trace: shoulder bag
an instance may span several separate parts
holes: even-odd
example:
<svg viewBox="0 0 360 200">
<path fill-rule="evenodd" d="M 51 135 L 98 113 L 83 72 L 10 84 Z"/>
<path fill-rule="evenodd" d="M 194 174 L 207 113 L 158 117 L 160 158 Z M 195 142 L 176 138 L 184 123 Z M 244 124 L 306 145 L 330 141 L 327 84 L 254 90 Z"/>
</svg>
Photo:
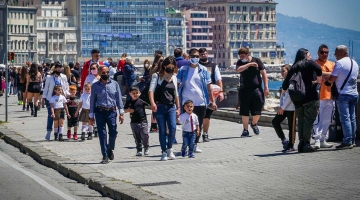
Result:
<svg viewBox="0 0 360 200">
<path fill-rule="evenodd" d="M 345 86 L 352 72 L 353 64 L 353 62 L 351 58 L 350 57 L 351 64 L 351 68 L 349 73 L 343 83 L 340 89 L 340 91 L 337 90 L 337 87 L 335 81 L 333 84 L 331 88 L 331 97 L 333 100 L 337 100 L 338 97 L 340 92 Z"/>
</svg>

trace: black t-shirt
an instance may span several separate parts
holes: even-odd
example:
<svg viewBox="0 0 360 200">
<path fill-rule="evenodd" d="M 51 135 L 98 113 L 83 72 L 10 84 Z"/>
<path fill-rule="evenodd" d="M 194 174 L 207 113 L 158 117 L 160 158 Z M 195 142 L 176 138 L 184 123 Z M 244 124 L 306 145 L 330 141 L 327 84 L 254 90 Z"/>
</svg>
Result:
<svg viewBox="0 0 360 200">
<path fill-rule="evenodd" d="M 317 90 L 317 84 L 314 84 L 311 82 L 316 80 L 316 76 L 320 76 L 322 75 L 322 71 L 319 65 L 315 62 L 311 60 L 307 61 L 306 61 L 301 69 L 301 73 L 306 89 L 306 95 L 305 100 L 301 103 L 304 104 L 310 102 L 310 101 L 319 100 L 319 96 Z M 289 86 L 289 81 L 292 76 L 298 69 L 298 64 L 294 64 L 290 69 L 282 85 L 283 90 L 287 90 Z"/>
<path fill-rule="evenodd" d="M 258 67 L 248 67 L 247 69 L 240 73 L 241 75 L 240 80 L 240 84 L 243 84 L 244 88 L 249 89 L 261 88 L 262 87 L 260 71 L 265 69 L 264 65 L 260 59 L 258 58 L 252 57 L 251 61 L 249 62 L 256 62 L 258 65 Z M 248 62 L 243 63 L 241 60 L 238 60 L 236 65 L 236 69 L 237 68 L 244 65 L 250 63 Z"/>
<path fill-rule="evenodd" d="M 77 97 L 71 97 L 67 98 L 70 100 L 67 103 L 68 108 L 69 112 L 69 113 L 71 116 L 73 118 L 77 109 L 79 102 L 79 98 Z"/>
<path fill-rule="evenodd" d="M 199 61 L 199 65 L 200 64 L 208 68 L 211 68 L 211 76 L 212 84 L 216 84 L 215 75 L 215 70 L 216 64 L 209 61 L 207 62 L 203 62 Z"/>
<path fill-rule="evenodd" d="M 173 81 L 168 82 L 165 80 L 163 80 L 158 90 L 155 95 L 159 97 L 158 98 L 154 97 L 156 98 L 156 103 L 158 103 L 166 105 L 174 105 L 175 97 L 175 86 L 173 82 Z"/>
<path fill-rule="evenodd" d="M 79 81 L 80 77 L 80 73 L 76 70 L 72 69 L 71 72 L 76 79 L 76 81 Z"/>
<path fill-rule="evenodd" d="M 145 109 L 146 103 L 145 103 L 141 100 L 140 99 L 134 100 L 131 99 L 125 103 L 124 109 L 129 109 L 129 108 L 134 110 L 134 112 L 130 114 L 131 122 L 132 123 L 139 123 L 143 122 L 147 123 L 147 119 Z"/>
</svg>

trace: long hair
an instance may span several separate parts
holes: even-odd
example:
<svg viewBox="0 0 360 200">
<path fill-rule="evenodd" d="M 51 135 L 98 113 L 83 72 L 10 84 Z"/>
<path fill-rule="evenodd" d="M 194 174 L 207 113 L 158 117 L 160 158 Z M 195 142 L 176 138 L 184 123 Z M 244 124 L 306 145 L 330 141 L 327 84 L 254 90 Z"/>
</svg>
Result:
<svg viewBox="0 0 360 200">
<path fill-rule="evenodd" d="M 26 66 L 24 66 L 21 68 L 20 83 L 25 83 L 26 79 L 26 75 L 28 74 L 28 71 Z"/>
<path fill-rule="evenodd" d="M 125 59 L 127 57 L 127 53 L 124 53 L 121 55 L 121 59 Z"/>
<path fill-rule="evenodd" d="M 155 65 L 155 66 L 150 69 L 150 76 L 151 78 L 152 74 L 159 72 L 160 69 L 164 60 L 165 59 L 161 56 L 158 61 Z M 153 64 L 154 66 L 154 63 Z"/>
<path fill-rule="evenodd" d="M 30 79 L 33 81 L 37 80 L 36 79 L 36 77 L 38 73 L 38 68 L 36 63 L 32 63 L 30 66 L 29 75 L 30 75 Z"/>
<path fill-rule="evenodd" d="M 167 57 L 164 61 L 163 60 L 161 67 L 160 65 L 159 69 L 160 67 L 159 74 L 161 77 L 164 75 L 165 67 L 170 64 L 173 64 L 174 66 L 174 72 L 172 73 L 177 74 L 178 70 L 176 63 L 176 58 L 172 56 Z"/>
<path fill-rule="evenodd" d="M 40 64 L 38 67 L 38 73 L 39 71 L 42 77 L 43 75 L 43 68 Z"/>
<path fill-rule="evenodd" d="M 144 70 L 147 70 L 150 66 L 150 61 L 147 59 L 146 58 L 143 64 L 144 66 Z M 145 67 L 145 64 L 148 64 L 148 68 Z"/>
<path fill-rule="evenodd" d="M 296 67 L 300 67 L 300 68 L 304 66 L 306 61 L 307 61 L 307 56 L 308 50 L 304 48 L 301 48 L 297 51 L 295 59 L 293 66 Z"/>
<path fill-rule="evenodd" d="M 68 65 L 64 64 L 63 67 L 64 65 L 64 73 L 69 81 L 71 74 L 71 72 L 70 67 Z"/>
</svg>

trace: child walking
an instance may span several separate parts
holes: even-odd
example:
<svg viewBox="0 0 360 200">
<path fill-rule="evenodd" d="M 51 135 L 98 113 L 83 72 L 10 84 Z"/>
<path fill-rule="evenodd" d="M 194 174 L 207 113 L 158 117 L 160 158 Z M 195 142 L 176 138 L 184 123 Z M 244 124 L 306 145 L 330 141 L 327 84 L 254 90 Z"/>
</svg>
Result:
<svg viewBox="0 0 360 200">
<path fill-rule="evenodd" d="M 82 122 L 82 127 L 81 140 L 84 141 L 85 139 L 86 132 L 88 132 L 88 136 L 87 139 L 90 140 L 92 139 L 93 126 L 89 124 L 90 103 L 91 89 L 91 83 L 86 83 L 84 86 L 84 93 L 81 95 L 75 116 L 77 117 L 79 114 L 80 108 L 81 110 L 79 118 L 79 121 Z"/>
<path fill-rule="evenodd" d="M 70 139 L 71 137 L 71 130 L 72 126 L 74 128 L 74 132 L 73 139 L 76 140 L 78 139 L 77 132 L 79 121 L 78 116 L 75 116 L 75 114 L 77 110 L 79 102 L 79 98 L 76 96 L 77 92 L 77 88 L 75 85 L 71 85 L 69 88 L 70 96 L 68 97 L 67 104 L 70 116 L 72 116 L 66 121 L 68 121 L 68 125 L 67 138 Z"/>
<path fill-rule="evenodd" d="M 183 135 L 182 133 L 183 139 L 183 143 L 181 153 L 182 151 L 182 157 L 186 157 L 186 150 L 189 145 L 189 149 L 188 156 L 190 158 L 195 158 L 195 155 L 193 154 L 195 143 L 196 136 L 199 136 L 200 132 L 199 133 L 200 130 L 198 118 L 196 114 L 192 112 L 194 108 L 193 101 L 187 99 L 184 103 L 183 107 L 186 112 L 185 112 L 179 116 L 179 120 L 182 125 Z"/>
<path fill-rule="evenodd" d="M 67 101 L 65 97 L 61 94 L 62 90 L 60 85 L 55 85 L 54 88 L 52 96 L 50 100 L 51 114 L 52 112 L 51 117 L 54 118 L 54 132 L 55 140 L 64 141 L 63 137 L 64 121 L 64 116 L 65 114 L 64 109 L 66 112 L 69 119 L 70 117 L 69 112 L 67 106 Z"/>
<path fill-rule="evenodd" d="M 281 139 L 284 152 L 289 151 L 295 151 L 294 144 L 295 143 L 296 131 L 295 133 L 296 122 L 295 107 L 293 103 L 290 98 L 289 93 L 286 89 L 286 91 L 282 90 L 282 93 L 280 99 L 280 107 L 278 110 L 278 112 L 272 121 L 272 124 L 279 138 Z M 281 124 L 281 122 L 286 118 L 288 119 L 289 139 L 286 139 L 286 138 L 282 129 Z M 281 74 L 284 80 L 291 66 L 287 64 L 281 67 Z"/>
<path fill-rule="evenodd" d="M 142 147 L 144 147 L 144 155 L 148 155 L 149 153 L 149 144 L 148 125 L 147 118 L 145 110 L 146 103 L 139 99 L 140 93 L 140 91 L 138 87 L 131 87 L 129 93 L 129 94 L 132 98 L 126 102 L 124 108 L 125 113 L 130 113 L 131 122 L 130 123 L 133 134 L 135 140 L 136 146 L 137 151 L 136 156 L 142 156 Z"/>
</svg>

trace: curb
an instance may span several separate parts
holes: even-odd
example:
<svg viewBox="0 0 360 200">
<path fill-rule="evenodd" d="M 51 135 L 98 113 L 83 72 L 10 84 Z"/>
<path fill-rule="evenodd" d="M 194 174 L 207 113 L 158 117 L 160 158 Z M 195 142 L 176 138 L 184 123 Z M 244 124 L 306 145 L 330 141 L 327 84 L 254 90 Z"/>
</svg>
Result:
<svg viewBox="0 0 360 200">
<path fill-rule="evenodd" d="M 54 169 L 63 175 L 80 183 L 88 185 L 90 188 L 100 192 L 104 196 L 118 200 L 163 200 L 166 199 L 157 195 L 147 192 L 139 187 L 133 185 L 117 179 L 105 176 L 105 175 L 83 164 L 76 164 L 69 159 L 63 158 L 50 151 L 46 150 L 43 146 L 27 139 L 14 131 L 10 130 L 5 126 L 1 124 L 0 129 L 0 138 L 9 144 L 19 149 L 21 153 L 27 154 L 33 158 L 39 163 L 47 167 Z"/>
</svg>

